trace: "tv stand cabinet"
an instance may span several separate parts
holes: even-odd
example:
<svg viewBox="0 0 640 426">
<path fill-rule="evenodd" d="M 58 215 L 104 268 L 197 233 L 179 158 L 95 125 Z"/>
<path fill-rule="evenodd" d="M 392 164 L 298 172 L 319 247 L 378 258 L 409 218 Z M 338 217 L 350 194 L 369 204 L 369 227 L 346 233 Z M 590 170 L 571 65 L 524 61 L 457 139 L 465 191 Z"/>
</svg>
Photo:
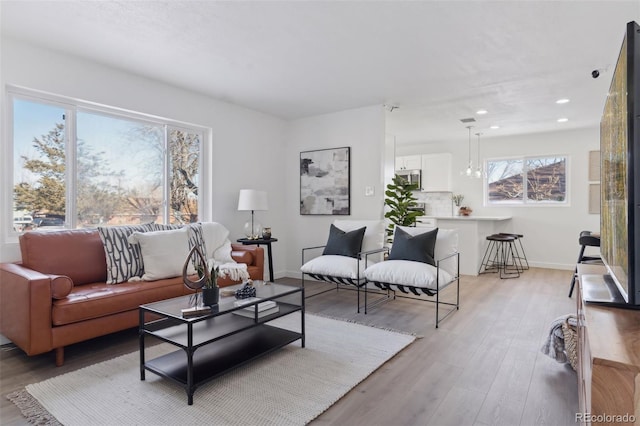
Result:
<svg viewBox="0 0 640 426">
<path fill-rule="evenodd" d="M 583 302 L 583 275 L 604 275 L 606 271 L 603 265 L 578 264 L 578 293 L 576 298 L 578 322 L 578 361 L 579 411 L 576 418 L 581 424 L 610 424 L 615 423 L 640 424 L 640 311 L 600 306 L 596 304 Z M 618 419 L 615 416 L 625 416 Z"/>
</svg>

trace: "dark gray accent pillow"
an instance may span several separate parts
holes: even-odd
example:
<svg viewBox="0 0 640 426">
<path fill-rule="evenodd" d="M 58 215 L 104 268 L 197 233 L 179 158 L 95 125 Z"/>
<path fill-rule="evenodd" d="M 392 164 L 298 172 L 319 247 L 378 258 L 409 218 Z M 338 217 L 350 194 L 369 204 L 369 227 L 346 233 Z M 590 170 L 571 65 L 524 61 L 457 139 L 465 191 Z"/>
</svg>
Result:
<svg viewBox="0 0 640 426">
<path fill-rule="evenodd" d="M 331 224 L 329 236 L 323 255 L 339 255 L 357 258 L 359 252 L 361 251 L 362 243 L 366 227 L 364 227 L 348 232 L 342 230 Z"/>
<path fill-rule="evenodd" d="M 424 233 L 413 236 L 397 227 L 396 228 L 391 251 L 388 258 L 390 260 L 404 260 L 415 261 L 429 264 L 436 266 L 434 257 L 436 238 L 437 238 L 438 228 Z"/>
</svg>

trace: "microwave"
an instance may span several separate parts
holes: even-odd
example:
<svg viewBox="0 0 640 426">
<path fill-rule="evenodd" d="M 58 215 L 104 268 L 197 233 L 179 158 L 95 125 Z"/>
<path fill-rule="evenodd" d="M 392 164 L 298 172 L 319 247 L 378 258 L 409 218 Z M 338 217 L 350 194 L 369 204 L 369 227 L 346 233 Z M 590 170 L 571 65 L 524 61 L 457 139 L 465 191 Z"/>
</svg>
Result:
<svg viewBox="0 0 640 426">
<path fill-rule="evenodd" d="M 410 183 L 418 185 L 418 190 L 421 190 L 422 186 L 421 177 L 421 169 L 406 170 L 396 170 L 395 175 L 402 177 Z"/>
</svg>

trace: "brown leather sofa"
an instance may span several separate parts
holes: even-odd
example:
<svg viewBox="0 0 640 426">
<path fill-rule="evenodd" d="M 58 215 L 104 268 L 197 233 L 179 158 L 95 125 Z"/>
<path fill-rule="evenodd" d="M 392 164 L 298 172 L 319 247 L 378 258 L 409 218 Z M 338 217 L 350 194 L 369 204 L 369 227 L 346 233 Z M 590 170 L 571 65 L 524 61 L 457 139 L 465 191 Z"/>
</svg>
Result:
<svg viewBox="0 0 640 426">
<path fill-rule="evenodd" d="M 22 262 L 0 264 L 0 332 L 30 356 L 55 350 L 56 366 L 64 364 L 64 347 L 82 341 L 137 326 L 139 322 L 138 305 L 194 293 L 185 287 L 180 277 L 148 282 L 127 282 L 111 285 L 106 284 L 106 259 L 102 241 L 96 229 L 77 229 L 45 232 L 28 232 L 20 236 Z M 250 278 L 263 280 L 264 266 L 263 248 L 251 245 L 247 246 L 232 244 L 232 256 L 238 263 L 247 263 Z M 236 284 L 226 277 L 218 282 L 221 287 Z"/>
</svg>

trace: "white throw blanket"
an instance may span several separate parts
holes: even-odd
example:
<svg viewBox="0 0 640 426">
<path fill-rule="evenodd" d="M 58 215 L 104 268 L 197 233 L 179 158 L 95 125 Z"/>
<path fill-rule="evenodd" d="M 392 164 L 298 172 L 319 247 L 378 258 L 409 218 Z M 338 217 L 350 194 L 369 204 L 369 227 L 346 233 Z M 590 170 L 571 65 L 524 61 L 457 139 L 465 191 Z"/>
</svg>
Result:
<svg viewBox="0 0 640 426">
<path fill-rule="evenodd" d="M 217 263 L 214 258 L 213 262 L 213 267 L 219 266 L 219 273 L 221 278 L 227 276 L 231 279 L 235 281 L 244 281 L 249 279 L 249 275 L 247 265 L 243 263 Z"/>
<path fill-rule="evenodd" d="M 228 229 L 219 223 L 215 222 L 203 222 L 202 224 L 203 236 L 207 252 L 206 255 L 207 259 L 211 260 L 215 260 L 216 264 L 235 263 L 231 256 L 231 243 L 228 237 L 229 233 Z"/>
<path fill-rule="evenodd" d="M 568 317 L 572 316 L 572 314 L 568 314 L 557 318 L 553 321 L 550 328 L 549 335 L 547 339 L 541 348 L 541 352 L 556 360 L 558 363 L 569 363 L 565 350 L 564 334 L 562 329 L 562 325 Z M 568 320 L 570 325 L 576 325 L 575 317 Z"/>
<path fill-rule="evenodd" d="M 232 248 L 231 243 L 228 237 L 229 233 L 228 229 L 221 224 L 216 222 L 202 222 L 203 236 L 207 252 L 206 256 L 208 260 L 209 267 L 220 267 L 220 276 L 226 276 L 235 281 L 244 281 L 250 278 L 246 264 L 235 262 L 231 255 Z"/>
</svg>

